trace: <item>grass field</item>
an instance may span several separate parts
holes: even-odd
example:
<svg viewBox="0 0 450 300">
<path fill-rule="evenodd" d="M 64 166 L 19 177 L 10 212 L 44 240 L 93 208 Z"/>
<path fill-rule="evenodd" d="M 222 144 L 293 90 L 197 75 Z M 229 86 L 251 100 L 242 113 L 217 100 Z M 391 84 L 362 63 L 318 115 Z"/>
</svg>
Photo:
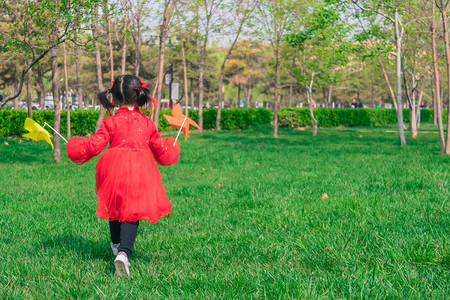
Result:
<svg viewBox="0 0 450 300">
<path fill-rule="evenodd" d="M 395 127 L 327 129 L 319 130 L 319 136 L 313 138 L 310 131 L 281 130 L 279 139 L 271 138 L 271 129 L 250 130 L 239 132 L 206 132 L 202 137 L 195 132 L 187 142 L 182 142 L 181 160 L 174 166 L 160 168 L 167 193 L 173 204 L 173 213 L 156 224 L 141 222 L 131 263 L 132 278 L 115 278 L 113 260 L 109 245 L 109 229 L 106 221 L 95 219 L 94 171 L 97 158 L 82 166 L 77 166 L 68 160 L 63 149 L 63 163 L 53 163 L 50 146 L 44 142 L 0 138 L 0 298 L 94 298 L 118 299 L 215 298 L 381 298 L 442 299 L 450 296 L 450 157 L 439 154 L 438 137 L 428 124 L 416 141 L 409 139 L 406 147 L 398 146 Z"/>
</svg>

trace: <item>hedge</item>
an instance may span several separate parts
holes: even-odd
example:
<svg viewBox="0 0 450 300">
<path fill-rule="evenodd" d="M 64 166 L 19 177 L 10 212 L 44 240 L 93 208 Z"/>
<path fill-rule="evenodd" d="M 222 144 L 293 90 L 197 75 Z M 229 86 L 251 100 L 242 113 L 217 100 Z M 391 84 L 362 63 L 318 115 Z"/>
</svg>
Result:
<svg viewBox="0 0 450 300">
<path fill-rule="evenodd" d="M 245 129 L 256 126 L 268 124 L 272 121 L 273 115 L 272 111 L 268 109 L 248 108 L 250 109 L 226 109 L 222 110 L 221 119 L 221 128 L 226 130 L 235 129 Z M 23 127 L 27 114 L 27 110 L 0 110 L 0 135 L 5 136 L 10 136 L 21 135 L 27 132 Z M 84 110 L 79 109 L 71 111 L 71 134 L 75 136 L 81 136 L 94 131 L 98 113 L 96 110 Z M 33 110 L 33 119 L 37 122 L 42 125 L 46 122 L 53 126 L 54 110 Z M 203 112 L 203 129 L 212 129 L 216 127 L 216 123 L 217 109 L 205 109 Z M 164 113 L 170 115 L 170 110 L 161 110 L 160 114 L 159 127 L 159 131 L 168 131 L 177 130 L 168 124 L 167 120 L 163 117 Z M 63 110 L 61 113 L 61 132 L 66 134 L 67 130 L 67 111 Z M 198 123 L 198 110 L 191 110 L 188 116 Z M 148 110 L 143 112 L 148 116 Z"/>
<path fill-rule="evenodd" d="M 320 127 L 334 127 L 343 126 L 347 127 L 362 126 L 372 126 L 393 124 L 397 122 L 396 112 L 392 109 L 351 109 L 315 108 L 314 113 Z M 270 124 L 274 114 L 270 109 L 256 108 L 222 109 L 221 122 L 221 128 L 225 130 L 240 129 Z M 0 135 L 5 136 L 23 135 L 26 131 L 23 127 L 27 114 L 27 110 L 0 110 Z M 71 111 L 71 127 L 72 135 L 78 136 L 85 135 L 94 131 L 98 114 L 96 110 L 78 110 Z M 281 108 L 278 113 L 278 126 L 292 128 L 310 126 L 311 122 L 308 108 Z M 45 121 L 53 127 L 54 110 L 34 110 L 32 118 L 42 126 Z M 203 114 L 203 129 L 215 129 L 217 109 L 204 109 Z M 163 115 L 170 114 L 170 110 L 161 110 L 160 115 L 159 127 L 160 131 L 172 131 L 177 129 L 170 126 Z M 429 109 L 422 109 L 421 114 L 421 122 L 433 122 L 433 111 Z M 67 111 L 61 111 L 61 132 L 66 134 L 67 122 Z M 188 116 L 198 123 L 198 110 L 191 110 Z M 409 110 L 405 108 L 404 113 L 405 124 L 409 121 Z M 447 112 L 444 110 L 444 122 L 447 118 Z M 148 110 L 143 113 L 148 115 Z"/>
<path fill-rule="evenodd" d="M 318 122 L 318 126 L 323 127 L 334 127 L 343 126 L 347 127 L 362 126 L 378 126 L 398 123 L 395 109 L 357 109 L 345 108 L 341 109 L 329 108 L 316 108 L 314 111 L 314 115 Z M 280 127 L 288 127 L 293 128 L 300 127 L 311 126 L 311 120 L 309 110 L 308 108 L 281 108 L 278 113 L 278 123 Z M 421 122 L 433 122 L 433 111 L 430 109 L 421 109 Z M 409 122 L 409 109 L 404 109 L 403 114 L 405 123 Z M 447 118 L 447 112 L 444 110 L 444 122 Z"/>
</svg>

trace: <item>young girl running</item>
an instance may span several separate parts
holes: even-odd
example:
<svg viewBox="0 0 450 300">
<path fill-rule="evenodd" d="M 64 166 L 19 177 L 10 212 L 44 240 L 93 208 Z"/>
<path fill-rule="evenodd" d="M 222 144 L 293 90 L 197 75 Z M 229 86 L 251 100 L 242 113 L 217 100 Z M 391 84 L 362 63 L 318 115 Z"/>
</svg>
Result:
<svg viewBox="0 0 450 300">
<path fill-rule="evenodd" d="M 115 115 L 104 119 L 100 128 L 90 139 L 84 138 L 74 138 L 70 139 L 66 148 L 68 156 L 74 163 L 81 165 L 100 153 L 109 142 L 109 149 L 104 152 L 97 163 L 95 175 L 96 181 L 97 207 L 95 217 L 109 220 L 109 224 L 111 236 L 111 246 L 113 253 L 116 257 L 114 262 L 117 276 L 129 276 L 129 258 L 132 252 L 140 219 L 155 223 L 163 216 L 171 213 L 171 205 L 165 193 L 160 174 L 155 162 L 161 165 L 170 165 L 177 162 L 179 155 L 179 142 L 174 146 L 174 138 L 161 138 L 152 120 L 140 112 L 139 108 L 150 101 L 150 95 L 145 83 L 141 82 L 139 78 L 131 75 L 120 75 L 115 80 L 111 88 L 98 95 L 100 102 L 106 109 L 111 110 L 116 106 L 120 107 Z M 112 101 L 108 100 L 107 95 L 112 93 Z"/>
</svg>

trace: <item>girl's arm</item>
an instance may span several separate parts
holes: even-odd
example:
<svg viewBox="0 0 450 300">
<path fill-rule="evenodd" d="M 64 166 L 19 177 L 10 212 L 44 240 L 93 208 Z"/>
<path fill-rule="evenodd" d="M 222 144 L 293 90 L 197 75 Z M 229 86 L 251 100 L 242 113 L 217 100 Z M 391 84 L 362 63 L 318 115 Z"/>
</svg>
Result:
<svg viewBox="0 0 450 300">
<path fill-rule="evenodd" d="M 174 146 L 175 139 L 170 137 L 162 138 L 157 131 L 156 127 L 152 121 L 153 120 L 149 120 L 150 134 L 150 148 L 155 158 L 156 162 L 160 165 L 165 166 L 173 164 L 177 162 L 179 158 L 180 146 L 178 140 Z"/>
<path fill-rule="evenodd" d="M 83 164 L 90 160 L 93 157 L 99 154 L 106 146 L 110 140 L 110 136 L 109 131 L 106 124 L 106 119 L 104 119 L 100 128 L 89 140 L 83 137 L 76 137 L 69 140 L 66 149 L 68 157 L 75 163 L 79 165 Z"/>
</svg>

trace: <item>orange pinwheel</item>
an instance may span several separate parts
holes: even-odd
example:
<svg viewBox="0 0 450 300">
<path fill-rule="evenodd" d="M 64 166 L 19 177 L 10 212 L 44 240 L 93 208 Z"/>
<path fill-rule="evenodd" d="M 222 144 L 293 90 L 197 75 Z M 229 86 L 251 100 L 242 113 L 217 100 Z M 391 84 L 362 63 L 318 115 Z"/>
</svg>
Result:
<svg viewBox="0 0 450 300">
<path fill-rule="evenodd" d="M 173 116 L 165 115 L 164 116 L 167 120 L 171 126 L 178 128 L 185 134 L 185 139 L 186 141 L 188 137 L 189 127 L 191 125 L 199 129 L 200 129 L 199 125 L 194 121 L 183 114 L 180 104 L 178 104 L 172 109 L 171 114 Z"/>
</svg>

